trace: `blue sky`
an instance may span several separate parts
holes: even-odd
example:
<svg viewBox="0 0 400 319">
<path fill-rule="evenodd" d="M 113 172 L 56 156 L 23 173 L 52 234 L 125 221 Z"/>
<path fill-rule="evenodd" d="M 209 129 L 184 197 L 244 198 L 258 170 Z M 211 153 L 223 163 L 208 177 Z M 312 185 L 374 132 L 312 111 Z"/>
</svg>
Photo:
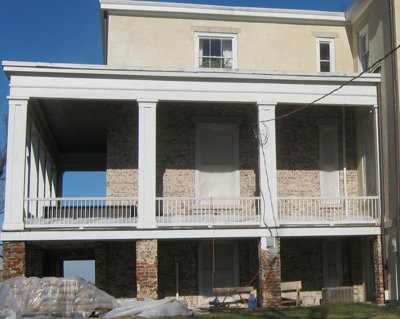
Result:
<svg viewBox="0 0 400 319">
<path fill-rule="evenodd" d="M 103 64 L 99 8 L 98 0 L 0 0 L 0 60 L 43 62 L 98 64 Z M 226 5 L 237 6 L 264 7 L 314 10 L 343 11 L 351 4 L 352 0 L 214 0 L 177 0 L 173 1 L 161 0 L 163 2 L 175 2 Z M 105 196 L 104 174 L 97 174 L 81 175 L 71 174 L 64 177 L 64 196 Z M 4 73 L 0 71 L 0 118 L 5 115 L 7 111 L 8 81 Z M 5 142 L 4 124 L 0 121 L 0 148 Z"/>
</svg>

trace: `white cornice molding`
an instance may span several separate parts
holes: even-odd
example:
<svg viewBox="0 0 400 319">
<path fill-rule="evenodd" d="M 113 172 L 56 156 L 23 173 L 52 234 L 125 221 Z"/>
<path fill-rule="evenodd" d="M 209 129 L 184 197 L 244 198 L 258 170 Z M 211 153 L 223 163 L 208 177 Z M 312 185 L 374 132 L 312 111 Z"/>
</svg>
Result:
<svg viewBox="0 0 400 319">
<path fill-rule="evenodd" d="M 351 23 L 353 23 L 360 18 L 361 15 L 365 12 L 372 2 L 374 0 L 355 0 L 348 10 L 345 13 L 346 20 L 350 22 Z"/>
<path fill-rule="evenodd" d="M 3 69 L 7 76 L 18 75 L 42 75 L 49 74 L 53 76 L 64 76 L 67 74 L 73 75 L 109 77 L 139 77 L 195 79 L 207 79 L 255 81 L 282 81 L 280 80 L 289 81 L 345 82 L 355 77 L 358 74 L 350 73 L 308 73 L 296 72 L 274 71 L 248 70 L 214 70 L 212 71 L 200 69 L 170 68 L 120 68 L 103 65 L 74 64 L 56 63 L 43 63 L 11 61 L 2 61 Z M 380 74 L 368 73 L 353 81 L 355 83 L 360 82 L 380 82 L 381 77 Z"/>
<path fill-rule="evenodd" d="M 341 25 L 347 24 L 344 12 L 331 12 L 303 10 L 278 9 L 266 8 L 237 7 L 210 5 L 186 4 L 178 3 L 122 0 L 100 0 L 100 4 L 101 10 L 117 14 L 129 14 L 173 17 L 178 17 L 210 19 L 217 19 L 245 21 L 273 21 L 278 22 L 316 24 L 314 23 Z"/>
</svg>

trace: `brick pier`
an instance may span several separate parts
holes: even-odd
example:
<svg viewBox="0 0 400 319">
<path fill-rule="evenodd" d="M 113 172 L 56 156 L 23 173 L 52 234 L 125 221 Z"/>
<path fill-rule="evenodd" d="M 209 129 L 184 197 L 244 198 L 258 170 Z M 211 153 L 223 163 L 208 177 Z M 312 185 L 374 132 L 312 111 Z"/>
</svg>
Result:
<svg viewBox="0 0 400 319">
<path fill-rule="evenodd" d="M 157 240 L 138 240 L 136 243 L 136 268 L 137 290 L 137 297 L 139 300 L 154 299 L 154 300 L 158 298 L 158 256 L 157 252 L 158 248 L 158 244 Z"/>
<path fill-rule="evenodd" d="M 269 251 L 262 247 L 261 240 L 259 244 L 259 281 L 260 285 L 259 306 L 263 308 L 269 307 L 276 308 L 281 307 L 281 271 L 280 248 L 280 238 L 275 238 L 275 247 L 277 254 L 272 260 L 272 256 Z"/>
<path fill-rule="evenodd" d="M 14 277 L 23 276 L 25 275 L 26 267 L 25 256 L 26 252 L 25 247 L 25 242 L 3 242 L 3 265 L 4 269 L 3 278 L 4 280 L 9 279 Z"/>
</svg>

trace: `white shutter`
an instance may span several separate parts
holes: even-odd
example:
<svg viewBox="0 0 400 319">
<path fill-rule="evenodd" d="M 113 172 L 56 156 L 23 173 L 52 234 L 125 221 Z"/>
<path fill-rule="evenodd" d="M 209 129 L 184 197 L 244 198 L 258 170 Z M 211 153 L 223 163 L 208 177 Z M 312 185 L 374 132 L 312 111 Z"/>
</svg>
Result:
<svg viewBox="0 0 400 319">
<path fill-rule="evenodd" d="M 320 176 L 320 180 L 321 198 L 330 198 L 339 197 L 340 193 L 339 188 L 338 154 L 337 127 L 332 125 L 319 125 L 319 156 Z"/>
</svg>

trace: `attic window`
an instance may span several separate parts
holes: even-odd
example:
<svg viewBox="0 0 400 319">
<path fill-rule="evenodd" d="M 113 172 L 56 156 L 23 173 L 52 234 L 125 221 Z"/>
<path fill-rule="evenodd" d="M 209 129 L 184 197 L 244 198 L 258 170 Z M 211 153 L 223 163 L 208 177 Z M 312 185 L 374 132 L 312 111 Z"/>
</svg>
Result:
<svg viewBox="0 0 400 319">
<path fill-rule="evenodd" d="M 196 33 L 196 67 L 203 68 L 231 69 L 236 68 L 237 61 L 236 60 L 236 35 L 234 34 L 199 33 Z"/>
<path fill-rule="evenodd" d="M 368 27 L 366 26 L 359 32 L 358 37 L 358 44 L 359 64 L 362 71 L 368 70 L 367 69 L 369 65 L 369 42 L 368 31 Z"/>
</svg>

